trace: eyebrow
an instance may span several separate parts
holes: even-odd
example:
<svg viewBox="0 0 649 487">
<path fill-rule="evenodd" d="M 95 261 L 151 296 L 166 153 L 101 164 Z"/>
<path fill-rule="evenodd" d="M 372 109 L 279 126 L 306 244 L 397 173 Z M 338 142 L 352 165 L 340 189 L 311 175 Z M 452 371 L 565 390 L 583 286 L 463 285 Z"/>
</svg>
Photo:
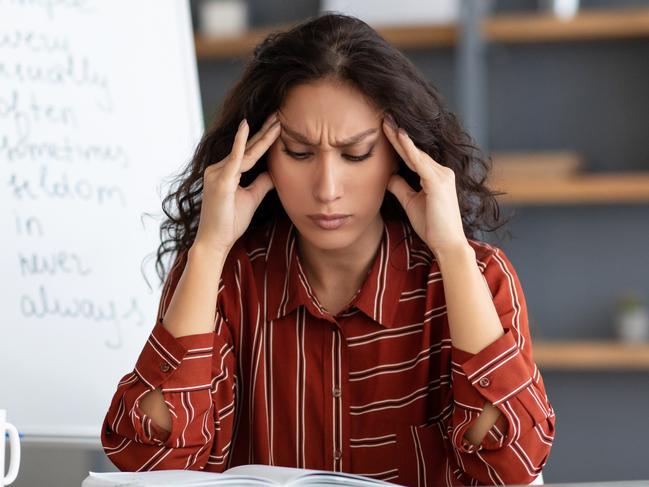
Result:
<svg viewBox="0 0 649 487">
<path fill-rule="evenodd" d="M 365 137 L 378 131 L 375 127 L 374 129 L 369 129 L 362 132 L 342 141 L 331 144 L 335 147 L 347 147 L 353 145 L 362 141 Z M 314 147 L 318 145 L 317 143 L 311 141 L 304 135 L 294 130 L 289 128 L 284 124 L 282 124 L 282 130 L 288 134 L 292 138 L 298 142 L 310 146 Z"/>
</svg>

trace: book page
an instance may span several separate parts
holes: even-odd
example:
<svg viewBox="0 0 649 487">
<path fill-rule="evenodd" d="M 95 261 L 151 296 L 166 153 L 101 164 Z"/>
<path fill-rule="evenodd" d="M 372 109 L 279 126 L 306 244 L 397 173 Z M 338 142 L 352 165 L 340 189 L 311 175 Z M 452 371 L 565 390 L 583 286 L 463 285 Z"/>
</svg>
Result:
<svg viewBox="0 0 649 487">
<path fill-rule="evenodd" d="M 185 470 L 166 470 L 143 472 L 117 472 L 99 473 L 91 472 L 88 478 L 83 482 L 82 487 L 157 487 L 176 486 L 199 487 L 230 486 L 294 486 L 308 486 L 341 485 L 361 487 L 376 486 L 395 486 L 396 484 L 348 473 L 255 464 L 233 467 L 221 473 Z"/>
<path fill-rule="evenodd" d="M 341 472 L 313 471 L 297 478 L 287 485 L 295 487 L 300 486 L 321 486 L 341 485 L 353 487 L 388 486 L 396 486 L 398 485 L 364 476 Z"/>
<path fill-rule="evenodd" d="M 242 474 L 266 478 L 280 485 L 293 486 L 341 485 L 362 487 L 371 486 L 390 486 L 398 485 L 379 480 L 349 473 L 287 467 L 272 466 L 255 464 L 232 467 L 225 472 L 227 474 L 231 473 Z"/>
<path fill-rule="evenodd" d="M 261 477 L 255 477 L 248 475 L 232 475 L 225 473 L 206 472 L 186 470 L 159 470 L 161 471 L 137 472 L 114 472 L 102 473 L 90 472 L 88 478 L 83 482 L 82 487 L 155 487 L 178 486 L 196 487 L 231 486 L 271 486 L 276 484 Z"/>
<path fill-rule="evenodd" d="M 272 466 L 260 464 L 250 464 L 232 467 L 224 472 L 226 474 L 246 475 L 268 479 L 269 481 L 278 485 L 289 485 L 293 481 L 306 473 L 317 472 L 319 471 L 298 468 L 277 466 Z"/>
</svg>

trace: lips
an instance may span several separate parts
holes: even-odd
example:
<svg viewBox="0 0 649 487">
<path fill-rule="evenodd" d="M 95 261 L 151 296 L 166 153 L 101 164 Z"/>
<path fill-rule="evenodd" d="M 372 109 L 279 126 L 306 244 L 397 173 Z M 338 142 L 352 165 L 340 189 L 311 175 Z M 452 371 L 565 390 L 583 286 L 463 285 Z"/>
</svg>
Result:
<svg viewBox="0 0 649 487">
<path fill-rule="evenodd" d="M 314 214 L 308 216 L 313 219 L 326 220 L 337 220 L 351 215 L 343 214 Z"/>
<path fill-rule="evenodd" d="M 309 218 L 318 226 L 323 229 L 328 230 L 334 230 L 339 228 L 346 223 L 349 219 L 351 215 L 339 214 L 331 214 L 327 215 L 321 214 L 316 215 L 309 215 Z"/>
</svg>

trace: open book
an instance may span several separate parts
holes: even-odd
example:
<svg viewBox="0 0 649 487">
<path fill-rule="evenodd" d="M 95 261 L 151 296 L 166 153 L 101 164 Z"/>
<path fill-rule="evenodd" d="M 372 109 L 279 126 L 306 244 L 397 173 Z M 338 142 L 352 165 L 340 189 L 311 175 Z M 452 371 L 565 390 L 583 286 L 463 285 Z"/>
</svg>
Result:
<svg viewBox="0 0 649 487">
<path fill-rule="evenodd" d="M 396 484 L 348 473 L 274 466 L 251 464 L 233 467 L 221 473 L 185 470 L 166 470 L 143 472 L 120 472 L 98 473 L 90 472 L 89 476 L 82 482 L 82 487 L 157 487 L 176 486 L 199 487 L 228 486 L 309 486 L 339 485 L 364 487 L 379 486 L 395 486 Z"/>
</svg>

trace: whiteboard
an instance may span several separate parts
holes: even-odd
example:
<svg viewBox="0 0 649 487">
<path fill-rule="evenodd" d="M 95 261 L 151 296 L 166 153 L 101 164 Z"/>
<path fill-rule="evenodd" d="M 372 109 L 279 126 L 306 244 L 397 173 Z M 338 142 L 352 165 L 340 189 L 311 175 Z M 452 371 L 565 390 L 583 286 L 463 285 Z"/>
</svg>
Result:
<svg viewBox="0 0 649 487">
<path fill-rule="evenodd" d="M 189 8 L 186 0 L 69 0 L 46 1 L 0 0 L 0 301 L 0 408 L 8 410 L 8 418 L 24 435 L 99 438 L 101 424 L 120 377 L 131 371 L 155 320 L 160 291 L 151 253 L 158 247 L 162 200 L 171 178 L 190 159 L 204 129 Z"/>
</svg>

